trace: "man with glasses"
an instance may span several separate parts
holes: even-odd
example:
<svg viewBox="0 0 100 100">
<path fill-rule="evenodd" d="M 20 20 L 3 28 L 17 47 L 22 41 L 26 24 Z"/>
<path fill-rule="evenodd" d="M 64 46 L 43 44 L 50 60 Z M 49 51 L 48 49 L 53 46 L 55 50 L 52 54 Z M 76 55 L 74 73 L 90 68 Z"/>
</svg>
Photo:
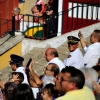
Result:
<svg viewBox="0 0 100 100">
<path fill-rule="evenodd" d="M 61 84 L 61 88 L 63 92 L 64 94 L 65 92 L 65 95 L 57 98 L 56 100 L 95 100 L 95 97 L 92 91 L 88 87 L 84 86 L 85 80 L 85 78 L 83 74 L 80 70 L 75 68 L 76 67 L 67 67 L 69 68 L 65 69 L 65 73 L 64 71 L 63 73 L 60 84 Z"/>
<path fill-rule="evenodd" d="M 67 66 L 74 66 L 74 67 L 79 69 L 83 67 L 84 65 L 83 60 L 83 56 L 79 48 L 78 47 L 79 44 L 77 43 L 81 40 L 78 38 L 73 36 L 69 36 L 67 37 L 68 39 L 68 48 L 70 52 L 70 55 L 64 60 L 64 64 Z"/>
</svg>

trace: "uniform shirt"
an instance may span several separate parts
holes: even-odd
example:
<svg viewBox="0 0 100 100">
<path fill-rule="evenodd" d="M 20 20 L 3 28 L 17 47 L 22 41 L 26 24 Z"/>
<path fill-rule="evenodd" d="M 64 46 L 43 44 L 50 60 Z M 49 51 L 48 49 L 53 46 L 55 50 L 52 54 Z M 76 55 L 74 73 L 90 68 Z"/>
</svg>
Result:
<svg viewBox="0 0 100 100">
<path fill-rule="evenodd" d="M 98 61 L 98 60 L 100 57 L 100 43 L 98 42 L 96 43 L 95 43 L 89 46 L 86 50 L 86 52 L 84 56 L 84 63 L 85 67 L 90 68 L 96 65 Z M 84 47 L 84 49 L 85 49 L 85 48 Z"/>
<path fill-rule="evenodd" d="M 68 59 L 67 57 L 64 61 L 64 64 L 67 66 L 73 66 L 78 69 L 82 68 L 83 66 L 84 68 L 83 56 L 80 50 L 79 49 L 78 47 L 75 51 L 71 52 L 70 51 L 70 55 Z"/>
<path fill-rule="evenodd" d="M 47 16 L 45 20 L 44 28 L 44 32 L 46 37 L 49 38 L 56 36 L 57 36 L 57 19 L 58 19 L 56 15 L 54 14 Z"/>
<path fill-rule="evenodd" d="M 65 66 L 63 62 L 57 57 L 55 57 L 55 58 L 48 62 L 48 64 L 51 63 L 57 64 L 59 66 L 60 72 L 64 67 L 65 69 Z"/>
<path fill-rule="evenodd" d="M 14 72 L 19 72 L 23 73 L 24 77 L 24 81 L 22 83 L 30 84 L 28 82 L 27 76 L 25 72 L 25 68 L 23 67 L 18 67 L 16 71 Z"/>
<path fill-rule="evenodd" d="M 88 87 L 84 86 L 83 89 L 73 90 L 66 93 L 65 95 L 58 98 L 55 100 L 96 100 L 94 94 L 93 93 Z"/>
</svg>

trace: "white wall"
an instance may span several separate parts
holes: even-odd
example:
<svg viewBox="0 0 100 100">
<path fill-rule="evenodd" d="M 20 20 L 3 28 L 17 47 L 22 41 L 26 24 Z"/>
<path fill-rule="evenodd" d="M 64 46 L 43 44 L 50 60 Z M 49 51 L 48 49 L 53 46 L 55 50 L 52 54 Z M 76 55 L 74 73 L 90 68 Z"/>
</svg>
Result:
<svg viewBox="0 0 100 100">
<path fill-rule="evenodd" d="M 42 41 L 44 40 L 37 40 L 24 38 L 22 42 L 22 55 L 24 55 L 34 48 L 35 47 L 40 48 L 44 48 L 49 45 L 52 47 L 56 48 L 63 44 L 67 39 L 67 36 L 72 35 L 77 37 L 78 36 L 78 32 L 81 31 L 83 34 L 84 38 L 89 37 L 87 36 L 91 36 L 89 35 L 94 31 L 92 30 L 99 29 L 100 25 L 100 23 L 96 23 L 98 24 L 94 24 L 87 27 L 76 30 L 62 35 L 57 37 L 51 38 L 53 39 L 49 39 Z"/>
</svg>

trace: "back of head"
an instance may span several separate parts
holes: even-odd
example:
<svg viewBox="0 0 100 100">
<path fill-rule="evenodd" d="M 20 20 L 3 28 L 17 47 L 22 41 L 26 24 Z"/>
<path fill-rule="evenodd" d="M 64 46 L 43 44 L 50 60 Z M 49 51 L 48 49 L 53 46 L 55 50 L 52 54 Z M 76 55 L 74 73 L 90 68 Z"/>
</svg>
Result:
<svg viewBox="0 0 100 100">
<path fill-rule="evenodd" d="M 95 32 L 94 37 L 98 40 L 96 41 L 100 42 L 100 30 L 96 29 L 95 31 L 94 29 L 94 34 Z"/>
<path fill-rule="evenodd" d="M 54 57 L 59 57 L 57 50 L 54 48 L 50 48 L 51 52 L 52 53 L 49 53 L 54 55 Z"/>
<path fill-rule="evenodd" d="M 70 74 L 69 81 L 75 83 L 76 83 L 76 88 L 78 89 L 82 89 L 84 85 L 85 81 L 85 78 L 83 73 L 78 69 L 76 69 L 76 68 L 71 66 L 69 67 L 66 66 L 65 71 L 65 72 L 63 70 L 63 73 L 68 73 Z"/>
<path fill-rule="evenodd" d="M 16 86 L 18 85 L 13 82 L 7 82 L 5 85 L 4 92 L 4 96 L 5 100 L 13 100 L 13 94 L 14 88 L 18 87 Z"/>
<path fill-rule="evenodd" d="M 40 13 L 42 10 L 42 4 L 39 5 L 34 5 L 37 7 L 37 11 L 38 9 Z"/>
<path fill-rule="evenodd" d="M 51 84 L 47 84 L 42 90 L 42 92 L 47 91 L 47 93 L 50 97 L 54 98 L 58 97 L 58 91 L 56 90 L 54 90 L 54 85 L 50 83 Z"/>
<path fill-rule="evenodd" d="M 33 92 L 32 91 L 31 87 L 27 84 L 19 84 L 14 90 L 13 94 L 14 96 L 13 100 L 34 100 Z"/>
<path fill-rule="evenodd" d="M 98 75 L 96 71 L 92 68 L 81 68 L 80 70 L 82 71 L 85 77 L 85 85 L 89 87 L 91 89 L 93 89 L 92 84 L 93 81 L 97 82 L 98 78 Z"/>
</svg>

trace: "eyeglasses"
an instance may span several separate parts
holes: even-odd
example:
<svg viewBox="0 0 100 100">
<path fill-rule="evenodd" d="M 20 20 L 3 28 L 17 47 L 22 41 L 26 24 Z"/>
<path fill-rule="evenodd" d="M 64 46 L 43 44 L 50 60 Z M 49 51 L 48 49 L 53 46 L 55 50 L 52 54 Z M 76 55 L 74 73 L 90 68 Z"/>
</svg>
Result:
<svg viewBox="0 0 100 100">
<path fill-rule="evenodd" d="M 12 65 L 15 63 L 13 62 L 8 63 L 11 65 Z"/>
<path fill-rule="evenodd" d="M 64 80 L 62 76 L 61 78 L 61 82 L 65 81 L 70 82 L 69 80 Z"/>
</svg>

